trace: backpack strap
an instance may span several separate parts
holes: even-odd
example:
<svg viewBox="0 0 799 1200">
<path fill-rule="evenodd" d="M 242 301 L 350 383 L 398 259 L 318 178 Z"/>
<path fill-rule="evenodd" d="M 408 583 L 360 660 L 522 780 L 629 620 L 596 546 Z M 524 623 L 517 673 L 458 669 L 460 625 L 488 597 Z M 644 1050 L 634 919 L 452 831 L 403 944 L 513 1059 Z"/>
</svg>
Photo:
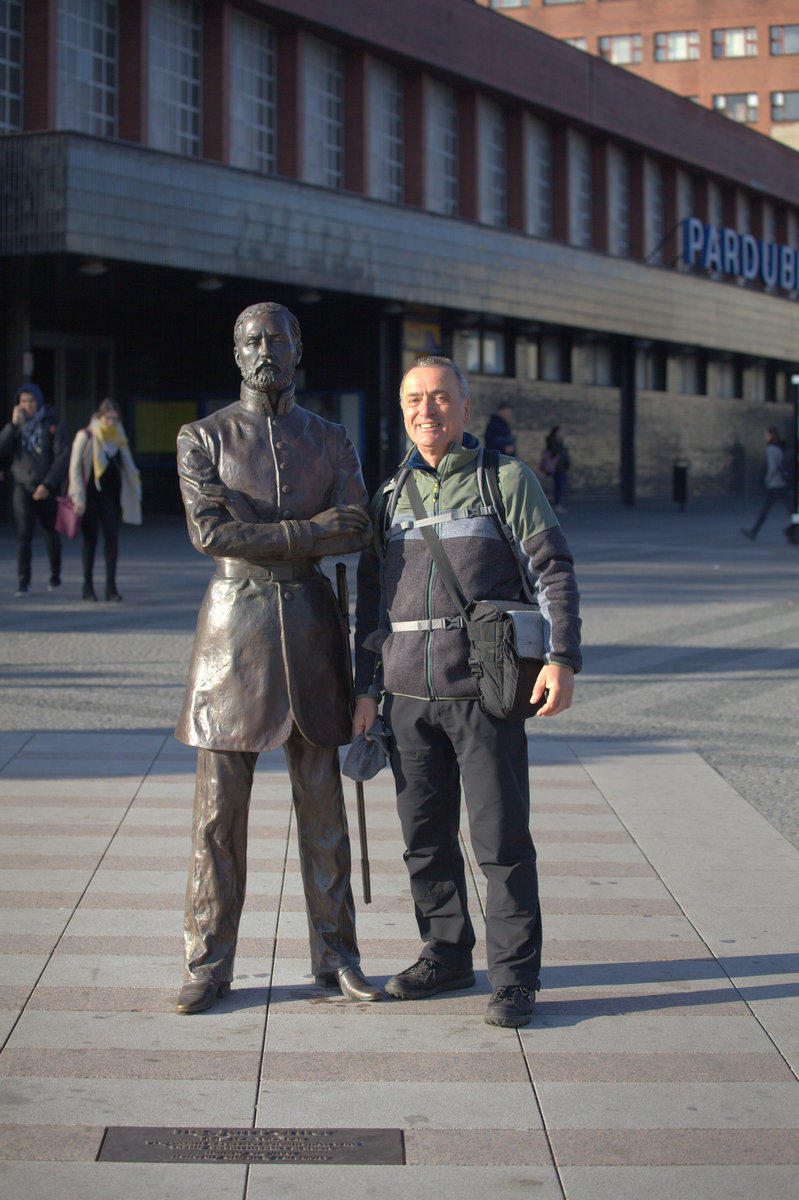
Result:
<svg viewBox="0 0 799 1200">
<path fill-rule="evenodd" d="M 380 533 L 381 561 L 385 554 L 392 520 L 404 485 L 410 470 L 405 462 L 384 487 L 377 523 Z"/>
<path fill-rule="evenodd" d="M 508 523 L 504 504 L 499 487 L 498 477 L 499 453 L 496 449 L 482 448 L 478 452 L 477 470 L 478 484 L 482 503 L 491 510 L 496 519 L 502 534 L 509 546 L 517 563 L 524 593 L 528 601 L 533 604 L 538 604 L 537 596 L 528 579 L 519 547 L 512 528 Z"/>
</svg>

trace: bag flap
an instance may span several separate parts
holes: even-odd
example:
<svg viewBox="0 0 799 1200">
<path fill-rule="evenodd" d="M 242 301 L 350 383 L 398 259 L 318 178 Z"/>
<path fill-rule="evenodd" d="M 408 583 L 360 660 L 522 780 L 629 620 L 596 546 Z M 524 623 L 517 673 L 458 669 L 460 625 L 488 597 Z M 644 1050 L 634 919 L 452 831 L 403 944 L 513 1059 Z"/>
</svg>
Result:
<svg viewBox="0 0 799 1200">
<path fill-rule="evenodd" d="M 517 600 L 479 600 L 470 605 L 470 616 L 474 622 L 475 615 L 490 624 L 491 607 L 507 614 L 513 622 L 516 648 L 519 657 L 544 661 L 545 651 L 544 620 L 537 605 L 529 605 Z M 478 605 L 487 607 L 479 609 L 476 615 L 474 610 Z"/>
<path fill-rule="evenodd" d="M 527 608 L 506 610 L 513 621 L 517 653 L 522 658 L 543 660 L 545 655 L 543 618 L 539 610 L 531 606 Z"/>
</svg>

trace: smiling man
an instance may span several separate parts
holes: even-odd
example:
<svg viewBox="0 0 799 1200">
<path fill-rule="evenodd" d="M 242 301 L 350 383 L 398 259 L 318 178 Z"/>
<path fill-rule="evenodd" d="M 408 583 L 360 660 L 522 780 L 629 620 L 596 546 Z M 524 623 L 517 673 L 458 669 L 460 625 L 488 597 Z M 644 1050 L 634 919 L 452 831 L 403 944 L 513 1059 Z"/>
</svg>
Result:
<svg viewBox="0 0 799 1200">
<path fill-rule="evenodd" d="M 499 455 L 498 484 L 515 548 L 503 537 L 498 516 L 485 507 L 479 487 L 480 446 L 466 430 L 470 413 L 468 383 L 459 368 L 447 358 L 424 358 L 403 377 L 400 396 L 406 432 L 413 445 L 398 474 L 380 489 L 373 504 L 374 544 L 361 554 L 356 621 L 356 705 L 353 734 L 368 731 L 384 693 L 384 716 L 393 733 L 392 765 L 415 910 L 423 946 L 419 960 L 387 982 L 388 994 L 409 1001 L 475 985 L 472 957 L 476 937 L 468 914 L 464 865 L 458 841 L 462 784 L 474 854 L 488 881 L 486 908 L 486 950 L 492 994 L 484 1019 L 490 1024 L 514 1027 L 530 1022 L 538 989 L 542 942 L 535 851 L 531 836 L 527 744 L 523 720 L 501 720 L 482 711 L 468 663 L 469 639 L 424 541 L 401 482 L 406 468 L 414 475 L 428 518 L 444 545 L 467 599 L 524 600 L 526 587 L 535 592 L 548 629 L 547 660 L 536 681 L 531 701 L 544 700 L 536 715 L 550 717 L 570 707 L 575 673 L 580 667 L 578 596 L 571 555 L 561 530 L 533 473 L 515 458 Z"/>
<path fill-rule="evenodd" d="M 295 405 L 294 373 L 303 351 L 298 320 L 282 304 L 262 303 L 244 310 L 234 326 L 234 355 L 243 376 L 239 401 L 178 432 L 178 469 L 190 536 L 195 548 L 217 560 L 199 615 L 185 703 L 175 731 L 177 739 L 198 748 L 192 852 L 184 922 L 186 966 L 177 1012 L 190 1015 L 208 1009 L 230 990 L 239 923 L 245 896 L 248 806 L 258 752 L 284 746 L 292 788 L 309 930 L 312 968 L 316 982 L 357 1000 L 379 1000 L 382 993 L 360 973 L 350 876 L 351 858 L 337 748 L 350 740 L 349 647 L 331 588 L 317 565 L 324 556 L 358 551 L 371 537 L 366 494 L 357 455 L 345 429 Z"/>
</svg>

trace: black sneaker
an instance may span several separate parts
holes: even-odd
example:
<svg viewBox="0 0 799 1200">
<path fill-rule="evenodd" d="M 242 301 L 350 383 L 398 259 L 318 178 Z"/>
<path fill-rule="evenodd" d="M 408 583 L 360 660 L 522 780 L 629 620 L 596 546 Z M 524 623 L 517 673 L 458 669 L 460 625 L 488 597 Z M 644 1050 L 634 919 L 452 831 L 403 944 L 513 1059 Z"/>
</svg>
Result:
<svg viewBox="0 0 799 1200">
<path fill-rule="evenodd" d="M 519 1027 L 530 1023 L 535 1003 L 535 993 L 522 985 L 511 985 L 497 987 L 493 992 L 487 1008 L 484 1020 L 489 1024 L 505 1027 Z"/>
<path fill-rule="evenodd" d="M 422 999 L 444 991 L 472 987 L 475 983 L 475 977 L 472 968 L 462 969 L 451 969 L 429 958 L 421 958 L 407 969 L 391 978 L 385 986 L 385 992 L 396 998 L 408 1000 Z"/>
<path fill-rule="evenodd" d="M 29 585 L 20 583 L 14 593 L 15 597 L 22 597 L 27 595 L 29 591 Z"/>
<path fill-rule="evenodd" d="M 61 586 L 61 582 L 60 578 L 51 577 L 48 583 L 47 588 L 48 591 L 53 591 L 57 589 Z"/>
</svg>

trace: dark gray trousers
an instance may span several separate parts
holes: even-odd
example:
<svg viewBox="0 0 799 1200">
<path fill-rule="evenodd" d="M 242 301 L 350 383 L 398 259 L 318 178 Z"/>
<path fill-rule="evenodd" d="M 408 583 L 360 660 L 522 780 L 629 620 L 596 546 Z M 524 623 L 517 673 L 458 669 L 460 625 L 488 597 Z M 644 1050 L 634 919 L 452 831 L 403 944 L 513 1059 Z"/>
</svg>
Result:
<svg viewBox="0 0 799 1200">
<path fill-rule="evenodd" d="M 461 786 L 467 811 L 471 844 L 477 861 L 487 881 L 486 916 L 486 948 L 489 979 L 493 988 L 515 984 L 538 989 L 542 939 L 535 850 L 529 827 L 530 815 L 527 745 L 523 722 L 498 720 L 484 713 L 476 700 L 426 701 L 391 695 L 386 702 L 386 718 L 394 737 L 392 764 L 396 785 L 398 810 L 406 847 L 405 855 L 418 926 L 424 945 L 422 955 L 456 969 L 471 966 L 475 935 L 468 912 L 464 862 L 458 841 Z"/>
</svg>

